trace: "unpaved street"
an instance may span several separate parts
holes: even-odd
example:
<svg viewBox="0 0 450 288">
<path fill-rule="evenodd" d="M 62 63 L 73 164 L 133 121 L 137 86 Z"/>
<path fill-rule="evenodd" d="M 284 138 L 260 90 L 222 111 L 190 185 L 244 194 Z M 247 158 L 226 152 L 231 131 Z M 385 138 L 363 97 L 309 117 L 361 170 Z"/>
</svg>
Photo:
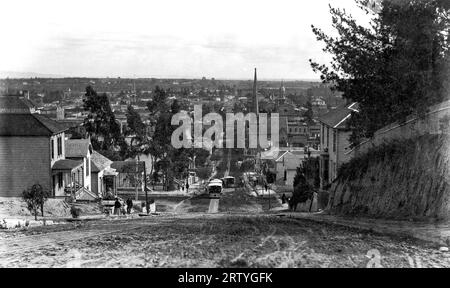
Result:
<svg viewBox="0 0 450 288">
<path fill-rule="evenodd" d="M 450 254 L 439 252 L 436 246 L 405 239 L 394 239 L 390 237 L 330 225 L 263 215 L 227 215 L 221 214 L 209 215 L 201 213 L 191 213 L 175 215 L 157 216 L 139 219 L 89 222 L 81 224 L 69 224 L 31 228 L 25 231 L 0 231 L 0 267 L 7 267 L 365 267 L 370 266 L 397 267 L 450 267 Z"/>
</svg>

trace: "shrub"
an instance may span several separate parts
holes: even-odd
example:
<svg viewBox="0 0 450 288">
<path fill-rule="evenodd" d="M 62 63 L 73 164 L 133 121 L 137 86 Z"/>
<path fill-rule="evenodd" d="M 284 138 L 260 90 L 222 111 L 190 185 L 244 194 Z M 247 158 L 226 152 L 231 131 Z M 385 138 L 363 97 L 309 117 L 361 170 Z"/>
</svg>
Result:
<svg viewBox="0 0 450 288">
<path fill-rule="evenodd" d="M 73 205 L 72 204 L 70 211 L 71 214 L 73 218 L 78 218 L 81 214 L 81 209 Z"/>
<path fill-rule="evenodd" d="M 26 202 L 28 210 L 35 216 L 35 220 L 37 220 L 38 208 L 39 210 L 40 208 L 42 217 L 44 217 L 44 207 L 43 209 L 44 204 L 47 200 L 50 195 L 50 191 L 49 191 L 45 189 L 39 184 L 35 184 L 28 188 L 29 189 L 23 191 L 22 195 L 22 199 Z"/>
</svg>

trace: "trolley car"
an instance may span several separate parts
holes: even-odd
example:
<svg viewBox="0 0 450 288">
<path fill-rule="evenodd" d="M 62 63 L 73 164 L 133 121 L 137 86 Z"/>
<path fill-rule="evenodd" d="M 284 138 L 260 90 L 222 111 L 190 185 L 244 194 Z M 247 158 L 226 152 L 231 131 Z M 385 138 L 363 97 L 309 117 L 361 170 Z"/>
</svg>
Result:
<svg viewBox="0 0 450 288">
<path fill-rule="evenodd" d="M 217 199 L 221 197 L 222 189 L 223 185 L 223 181 L 219 179 L 215 179 L 213 180 L 212 180 L 208 183 L 207 187 L 209 195 L 209 198 L 213 199 Z"/>
<path fill-rule="evenodd" d="M 223 184 L 223 188 L 234 188 L 235 186 L 235 178 L 231 176 L 227 176 L 227 177 L 222 178 Z"/>
</svg>

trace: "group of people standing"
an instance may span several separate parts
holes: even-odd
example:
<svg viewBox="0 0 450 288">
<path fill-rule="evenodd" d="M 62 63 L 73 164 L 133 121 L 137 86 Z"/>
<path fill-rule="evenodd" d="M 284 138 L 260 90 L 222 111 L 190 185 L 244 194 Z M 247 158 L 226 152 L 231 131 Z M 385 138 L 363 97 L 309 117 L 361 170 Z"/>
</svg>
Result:
<svg viewBox="0 0 450 288">
<path fill-rule="evenodd" d="M 117 197 L 115 200 L 114 207 L 114 215 L 120 215 L 131 214 L 131 210 L 133 206 L 133 202 L 132 202 L 131 198 L 128 198 L 125 203 L 126 206 L 124 208 Z"/>
<path fill-rule="evenodd" d="M 131 198 L 128 198 L 122 206 L 122 204 L 116 196 L 114 204 L 114 215 L 118 215 L 118 216 L 122 215 L 131 214 L 133 206 L 133 202 Z M 142 202 L 142 206 L 143 212 L 145 208 L 146 209 L 148 215 L 149 211 L 153 211 L 152 213 L 156 211 L 155 200 L 153 199 L 149 199 L 149 200 L 146 204 Z"/>
</svg>

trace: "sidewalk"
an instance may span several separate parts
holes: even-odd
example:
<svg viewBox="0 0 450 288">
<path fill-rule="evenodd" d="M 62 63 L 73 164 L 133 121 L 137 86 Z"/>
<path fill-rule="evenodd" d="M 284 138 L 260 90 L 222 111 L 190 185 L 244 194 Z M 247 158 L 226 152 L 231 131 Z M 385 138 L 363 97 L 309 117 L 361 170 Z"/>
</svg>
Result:
<svg viewBox="0 0 450 288">
<path fill-rule="evenodd" d="M 332 215 L 328 215 L 321 212 L 317 213 L 308 213 L 287 212 L 276 214 L 280 216 L 282 215 L 296 219 L 304 219 L 322 223 L 337 225 L 354 228 L 373 231 L 379 233 L 397 236 L 405 236 L 429 242 L 448 247 L 450 244 L 450 221 L 435 224 L 435 223 L 418 222 L 406 221 L 388 220 L 364 218 L 354 218 Z"/>
</svg>

